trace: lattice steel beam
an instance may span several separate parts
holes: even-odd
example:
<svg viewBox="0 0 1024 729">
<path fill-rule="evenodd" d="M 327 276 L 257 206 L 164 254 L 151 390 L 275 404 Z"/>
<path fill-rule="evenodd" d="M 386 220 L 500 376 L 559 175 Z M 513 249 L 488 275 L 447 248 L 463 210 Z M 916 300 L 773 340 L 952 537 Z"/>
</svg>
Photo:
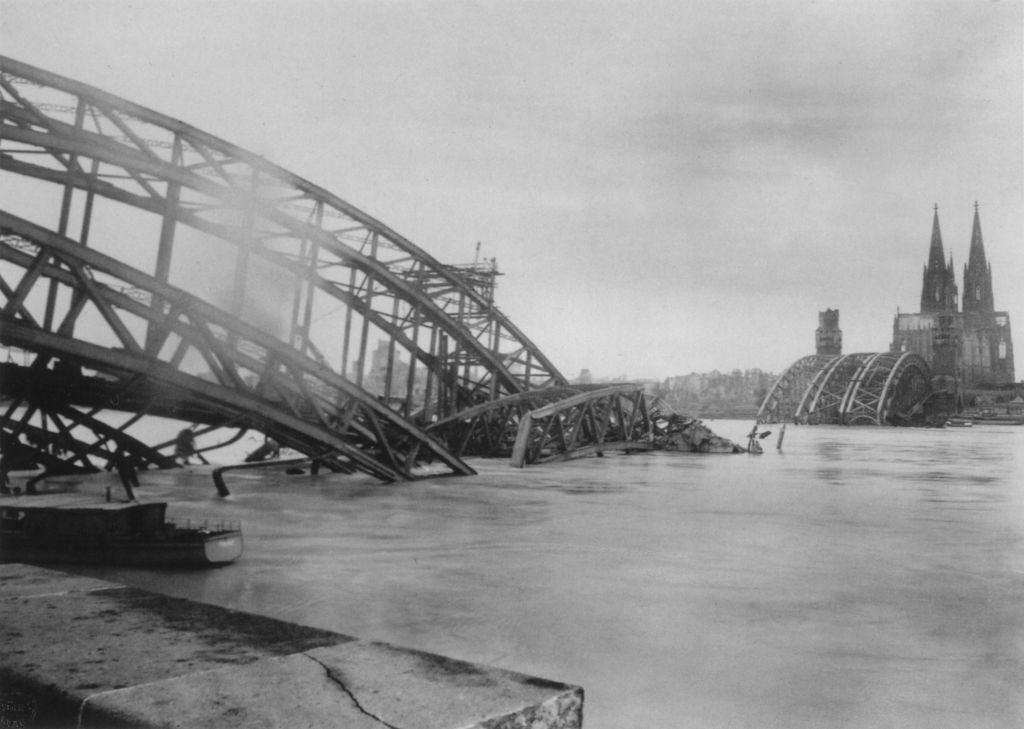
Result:
<svg viewBox="0 0 1024 729">
<path fill-rule="evenodd" d="M 530 464 L 588 456 L 614 450 L 632 451 L 649 450 L 654 447 L 654 434 L 643 387 L 637 384 L 621 384 L 568 397 L 526 413 L 520 421 L 511 457 L 512 466 L 521 467 Z"/>
<path fill-rule="evenodd" d="M 884 353 L 860 353 L 828 357 L 818 354 L 801 358 L 781 375 L 764 400 L 758 414 L 758 422 L 788 422 L 858 425 L 863 424 L 881 425 L 907 421 L 911 414 L 918 411 L 931 392 L 929 366 L 920 356 L 908 353 Z"/>
<path fill-rule="evenodd" d="M 168 391 L 193 415 L 208 410 L 207 422 L 238 421 L 271 433 L 283 443 L 317 458 L 336 459 L 386 480 L 413 477 L 416 460 L 422 456 L 445 463 L 455 473 L 472 473 L 471 469 L 434 440 L 391 409 L 316 361 L 251 325 L 207 303 L 100 253 L 0 210 L 0 260 L 12 265 L 4 269 L 24 272 L 20 281 L 4 288 L 15 291 L 54 281 L 67 295 L 67 313 L 48 331 L 39 325 L 39 318 L 28 315 L 23 304 L 4 307 L 0 342 L 33 351 L 76 367 L 86 366 L 124 383 L 124 390 L 145 390 L 144 382 Z M 103 346 L 73 337 L 74 323 L 89 305 L 100 312 L 113 333 L 116 346 Z M 160 328 L 162 347 L 146 352 L 132 332 L 141 325 Z M 190 351 L 208 366 L 216 381 L 212 382 L 182 369 Z M 42 276 L 28 275 L 38 267 Z M 170 308 L 156 302 L 174 302 Z"/>
<path fill-rule="evenodd" d="M 831 357 L 823 355 L 811 355 L 800 359 L 783 372 L 769 390 L 758 411 L 757 421 L 763 423 L 771 423 L 786 422 L 792 419 L 807 389 L 808 385 L 815 377 L 821 368 L 831 361 Z"/>
<path fill-rule="evenodd" d="M 245 270 L 254 255 L 269 263 L 294 284 L 289 327 L 284 338 L 295 347 L 322 356 L 338 371 L 362 385 L 374 340 L 388 349 L 385 398 L 397 382 L 406 385 L 398 397 L 407 416 L 419 407 L 423 415 L 445 417 L 469 405 L 532 388 L 565 384 L 565 379 L 542 353 L 493 304 L 493 292 L 481 285 L 475 272 L 442 265 L 402 236 L 332 194 L 250 153 L 185 124 L 96 89 L 7 58 L 0 58 L 0 94 L 3 104 L 0 169 L 63 186 L 62 230 L 67 216 L 68 200 L 77 191 L 153 213 L 161 220 L 155 278 L 166 281 L 182 225 L 237 247 L 232 300 L 239 309 L 253 292 Z M 416 406 L 416 364 L 425 367 L 433 400 Z M 317 326 L 317 310 L 344 309 L 336 327 Z M 404 365 L 394 354 L 396 347 L 407 355 Z M 353 360 L 360 370 L 348 375 Z M 401 366 L 410 371 L 403 381 Z M 88 237 L 87 224 L 79 237 Z"/>
<path fill-rule="evenodd" d="M 427 431 L 446 443 L 451 451 L 459 457 L 474 456 L 507 457 L 511 455 L 521 421 L 528 413 L 550 403 L 560 401 L 578 394 L 580 390 L 576 388 L 557 387 L 535 390 L 508 396 L 469 408 L 431 425 Z"/>
</svg>

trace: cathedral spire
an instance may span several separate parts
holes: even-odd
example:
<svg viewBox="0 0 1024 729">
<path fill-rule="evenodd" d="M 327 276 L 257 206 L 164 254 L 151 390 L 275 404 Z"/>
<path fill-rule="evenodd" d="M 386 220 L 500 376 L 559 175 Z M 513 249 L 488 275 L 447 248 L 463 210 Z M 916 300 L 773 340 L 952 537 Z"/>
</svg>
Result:
<svg viewBox="0 0 1024 729">
<path fill-rule="evenodd" d="M 928 262 L 923 273 L 921 300 L 921 312 L 955 311 L 957 307 L 957 290 L 951 261 L 947 264 L 944 254 L 938 215 L 937 203 L 934 207 L 933 225 Z"/>
<path fill-rule="evenodd" d="M 994 305 L 991 274 L 991 269 L 986 260 L 977 201 L 975 207 L 971 240 L 968 261 L 964 269 L 964 286 L 965 292 L 963 306 L 965 312 L 990 313 L 994 312 Z"/>
<path fill-rule="evenodd" d="M 974 268 L 983 269 L 987 266 L 977 202 L 975 202 L 972 236 L 970 245 L 968 265 Z"/>
<path fill-rule="evenodd" d="M 945 265 L 943 247 L 938 215 L 938 205 L 934 204 L 933 228 L 930 247 L 928 269 L 940 269 Z"/>
</svg>

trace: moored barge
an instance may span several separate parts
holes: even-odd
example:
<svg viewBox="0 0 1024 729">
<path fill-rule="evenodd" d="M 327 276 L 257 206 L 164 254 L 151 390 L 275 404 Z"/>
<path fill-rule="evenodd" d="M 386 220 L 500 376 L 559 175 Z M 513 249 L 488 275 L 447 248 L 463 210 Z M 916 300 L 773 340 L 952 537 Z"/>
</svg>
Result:
<svg viewBox="0 0 1024 729">
<path fill-rule="evenodd" d="M 169 520 L 166 516 L 167 503 L 161 502 L 144 503 L 132 502 L 83 503 L 49 496 L 6 499 L 0 506 L 0 562 L 100 564 L 153 567 L 206 567 L 227 564 L 237 559 L 243 551 L 242 531 L 239 522 L 216 520 Z"/>
</svg>

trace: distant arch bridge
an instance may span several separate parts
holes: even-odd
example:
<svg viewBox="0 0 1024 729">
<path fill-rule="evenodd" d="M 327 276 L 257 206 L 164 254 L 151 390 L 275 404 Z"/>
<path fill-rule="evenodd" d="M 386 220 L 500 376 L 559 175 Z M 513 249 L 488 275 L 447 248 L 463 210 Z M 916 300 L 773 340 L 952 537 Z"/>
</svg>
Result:
<svg viewBox="0 0 1024 729">
<path fill-rule="evenodd" d="M 494 265 L 444 265 L 411 241 L 324 189 L 222 139 L 109 93 L 9 58 L 0 57 L 0 315 L 0 344 L 26 356 L 2 365 L 4 451 L 28 441 L 53 468 L 88 471 L 111 465 L 114 451 L 128 451 L 138 467 L 173 466 L 172 441 L 152 444 L 134 435 L 131 426 L 148 414 L 195 423 L 200 432 L 255 429 L 339 472 L 363 471 L 384 480 L 410 479 L 426 473 L 472 474 L 461 454 L 488 451 L 454 423 L 494 423 L 494 448 L 507 450 L 525 403 L 551 410 L 549 402 L 575 397 L 557 416 L 572 425 L 565 449 L 601 449 L 604 437 L 649 442 L 654 428 L 635 387 L 589 395 L 573 387 L 532 341 L 494 305 Z M 537 429 L 542 440 L 563 429 Z"/>
<path fill-rule="evenodd" d="M 932 394 L 930 369 L 926 361 L 917 354 L 884 352 L 831 355 L 816 354 L 801 358 L 783 372 L 768 392 L 758 412 L 758 422 L 860 425 L 907 424 L 922 414 L 925 403 Z"/>
</svg>

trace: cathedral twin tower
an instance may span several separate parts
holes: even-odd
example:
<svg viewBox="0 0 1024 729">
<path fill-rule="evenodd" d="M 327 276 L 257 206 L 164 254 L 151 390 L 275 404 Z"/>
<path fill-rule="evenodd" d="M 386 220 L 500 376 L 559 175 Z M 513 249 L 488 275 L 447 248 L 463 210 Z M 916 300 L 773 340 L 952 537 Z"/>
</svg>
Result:
<svg viewBox="0 0 1024 729">
<path fill-rule="evenodd" d="M 1008 312 L 995 311 L 991 267 L 986 260 L 977 203 L 975 209 L 968 261 L 964 268 L 962 308 L 951 255 L 947 263 L 944 253 L 936 205 L 928 263 L 924 269 L 920 308 L 917 314 L 897 313 L 894 323 L 891 350 L 895 352 L 908 351 L 918 353 L 930 363 L 934 374 L 955 376 L 962 389 L 1014 383 L 1013 351 Z"/>
</svg>

